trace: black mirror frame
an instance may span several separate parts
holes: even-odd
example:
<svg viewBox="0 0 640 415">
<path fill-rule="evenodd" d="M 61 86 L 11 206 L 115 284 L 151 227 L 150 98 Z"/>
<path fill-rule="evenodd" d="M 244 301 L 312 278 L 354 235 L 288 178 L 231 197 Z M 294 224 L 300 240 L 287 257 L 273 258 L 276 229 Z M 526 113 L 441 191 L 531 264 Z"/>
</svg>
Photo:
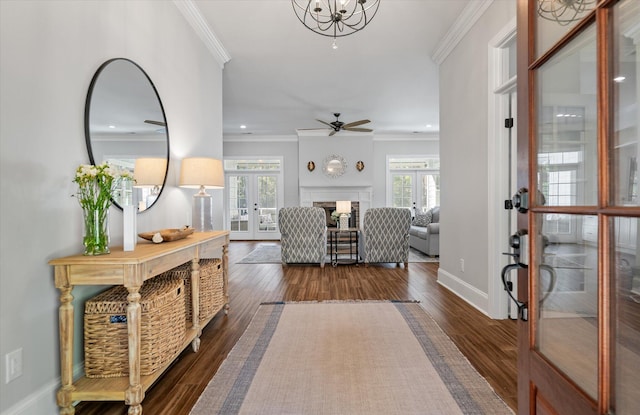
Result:
<svg viewBox="0 0 640 415">
<path fill-rule="evenodd" d="M 165 129 L 167 149 L 167 164 L 162 185 L 156 199 L 145 210 L 136 212 L 139 214 L 147 211 L 156 204 L 162 193 L 165 187 L 169 169 L 170 157 L 170 140 L 167 119 L 162 101 L 154 84 L 144 69 L 135 62 L 127 58 L 112 58 L 102 63 L 93 76 L 89 86 L 85 102 L 84 123 L 85 141 L 91 165 L 96 165 L 91 143 L 90 124 L 91 101 L 95 85 L 102 71 L 111 63 L 115 61 L 125 61 L 130 63 L 139 69 L 148 81 L 154 92 L 161 110 L 165 124 Z M 118 209 L 123 210 L 116 200 L 111 201 Z"/>
</svg>

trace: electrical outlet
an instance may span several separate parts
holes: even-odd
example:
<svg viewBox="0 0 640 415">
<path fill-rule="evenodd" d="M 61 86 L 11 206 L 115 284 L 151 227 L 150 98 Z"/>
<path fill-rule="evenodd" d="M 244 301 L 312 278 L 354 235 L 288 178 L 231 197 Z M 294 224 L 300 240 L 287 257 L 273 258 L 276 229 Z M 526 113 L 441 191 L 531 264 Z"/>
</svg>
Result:
<svg viewBox="0 0 640 415">
<path fill-rule="evenodd" d="M 22 348 L 19 348 L 5 355 L 6 384 L 14 380 L 22 375 Z"/>
<path fill-rule="evenodd" d="M 465 268 L 465 263 L 464 259 L 461 258 L 460 261 L 460 268 L 461 272 L 464 272 Z"/>
</svg>

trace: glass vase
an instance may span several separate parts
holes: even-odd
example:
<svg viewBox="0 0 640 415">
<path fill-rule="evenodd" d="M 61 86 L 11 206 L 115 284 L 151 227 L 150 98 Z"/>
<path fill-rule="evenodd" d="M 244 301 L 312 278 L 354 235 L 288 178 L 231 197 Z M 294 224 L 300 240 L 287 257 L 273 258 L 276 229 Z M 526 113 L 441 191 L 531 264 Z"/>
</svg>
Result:
<svg viewBox="0 0 640 415">
<path fill-rule="evenodd" d="M 83 209 L 84 221 L 83 237 L 84 251 L 84 255 L 101 255 L 110 253 L 109 246 L 109 242 L 110 238 L 109 233 L 109 207 L 102 209 Z"/>
</svg>

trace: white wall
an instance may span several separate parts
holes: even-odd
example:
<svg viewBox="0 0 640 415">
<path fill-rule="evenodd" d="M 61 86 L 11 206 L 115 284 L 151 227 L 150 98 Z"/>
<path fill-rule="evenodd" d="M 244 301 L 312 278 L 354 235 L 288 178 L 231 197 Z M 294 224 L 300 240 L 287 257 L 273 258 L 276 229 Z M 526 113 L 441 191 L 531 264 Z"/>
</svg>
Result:
<svg viewBox="0 0 640 415">
<path fill-rule="evenodd" d="M 306 181 L 309 186 L 322 186 L 328 184 L 350 186 L 373 186 L 373 198 L 372 207 L 381 207 L 386 206 L 386 155 L 437 155 L 439 151 L 439 144 L 437 138 L 433 137 L 428 138 L 424 137 L 409 138 L 403 137 L 374 137 L 373 142 L 368 142 L 369 148 L 364 148 L 359 152 L 347 146 L 343 152 L 340 147 L 327 144 L 322 151 L 318 150 L 316 156 L 306 156 L 301 161 L 298 151 L 298 138 L 294 136 L 288 137 L 259 137 L 242 139 L 235 137 L 226 137 L 224 143 L 224 157 L 270 156 L 284 156 L 285 198 L 285 206 L 296 206 L 300 205 L 299 184 Z M 322 162 L 325 156 L 334 152 L 343 156 L 349 164 L 346 176 L 348 181 L 327 178 L 322 175 Z M 366 163 L 360 179 L 354 163 L 361 159 Z M 316 169 L 312 174 L 308 172 L 306 166 L 309 160 L 315 161 Z M 304 137 L 303 140 L 307 140 L 311 137 Z M 300 180 L 299 175 L 304 177 Z"/>
<path fill-rule="evenodd" d="M 284 161 L 283 171 L 284 183 L 284 206 L 298 206 L 298 175 L 290 172 L 296 172 L 298 167 L 298 147 L 297 136 L 293 136 L 274 137 L 276 136 L 264 137 L 235 137 L 231 139 L 225 139 L 223 146 L 224 158 L 240 158 L 250 156 L 263 157 L 274 156 L 283 157 Z"/>
<path fill-rule="evenodd" d="M 369 134 L 351 134 L 344 132 L 333 136 L 299 136 L 299 157 L 298 170 L 300 186 L 340 187 L 349 186 L 372 186 L 374 166 L 373 155 L 373 136 Z M 346 167 L 344 174 L 336 178 L 329 177 L 323 173 L 324 161 L 334 154 L 345 159 Z M 308 161 L 313 161 L 316 167 L 314 171 L 310 172 L 307 167 Z M 357 161 L 363 161 L 365 167 L 361 172 L 356 169 Z"/>
<path fill-rule="evenodd" d="M 487 311 L 487 297 L 489 278 L 499 278 L 499 275 L 487 275 L 488 257 L 494 254 L 487 251 L 489 232 L 487 224 L 488 214 L 488 169 L 486 145 L 487 141 L 488 120 L 488 43 L 515 15 L 517 2 L 496 1 L 491 5 L 443 62 L 440 66 L 440 137 L 441 175 L 440 258 L 439 281 L 482 310 Z M 461 268 L 460 259 L 464 260 L 464 273 Z"/>
<path fill-rule="evenodd" d="M 47 263 L 49 259 L 81 252 L 81 210 L 76 200 L 69 196 L 76 191 L 72 181 L 76 165 L 89 162 L 83 131 L 84 102 L 91 78 L 102 62 L 115 57 L 126 57 L 138 63 L 153 81 L 163 102 L 168 122 L 171 159 L 167 187 L 156 205 L 138 217 L 138 231 L 181 226 L 190 221 L 191 191 L 176 188 L 180 160 L 187 155 L 222 157 L 222 69 L 171 1 L 116 0 L 104 1 L 21 1 L 1 0 L 0 5 L 0 217 L 0 360 L 2 364 L 0 387 L 0 410 L 4 414 L 56 414 L 55 393 L 59 384 L 57 313 L 59 292 L 53 286 L 53 270 Z M 19 348 L 23 348 L 23 376 L 8 384 L 4 382 L 4 354 Z M 82 323 L 83 301 L 97 290 L 80 287 L 73 290 L 76 312 L 76 338 Z M 122 244 L 122 211 L 111 209 L 111 227 L 112 245 Z M 76 342 L 76 364 L 82 359 L 80 343 Z"/>
</svg>

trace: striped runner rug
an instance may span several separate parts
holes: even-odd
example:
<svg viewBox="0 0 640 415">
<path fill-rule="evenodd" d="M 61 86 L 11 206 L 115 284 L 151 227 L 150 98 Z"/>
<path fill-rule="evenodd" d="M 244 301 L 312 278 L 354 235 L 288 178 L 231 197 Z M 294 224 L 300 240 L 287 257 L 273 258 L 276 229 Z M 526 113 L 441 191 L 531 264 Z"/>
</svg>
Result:
<svg viewBox="0 0 640 415">
<path fill-rule="evenodd" d="M 513 414 L 429 315 L 415 302 L 355 302 L 262 303 L 244 334 L 232 350 L 191 411 L 193 415 L 228 414 L 440 414 L 444 415 L 467 414 Z"/>
</svg>

